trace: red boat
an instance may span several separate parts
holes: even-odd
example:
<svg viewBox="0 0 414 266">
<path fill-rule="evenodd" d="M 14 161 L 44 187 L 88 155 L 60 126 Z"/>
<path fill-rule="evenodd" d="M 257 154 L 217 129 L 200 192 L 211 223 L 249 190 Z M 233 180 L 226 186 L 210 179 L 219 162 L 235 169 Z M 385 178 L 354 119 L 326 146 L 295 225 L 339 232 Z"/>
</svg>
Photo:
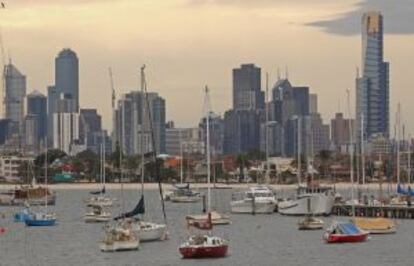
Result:
<svg viewBox="0 0 414 266">
<path fill-rule="evenodd" d="M 355 224 L 351 223 L 334 223 L 331 227 L 327 229 L 323 236 L 324 240 L 328 243 L 335 243 L 356 242 L 363 242 L 367 240 L 369 233 L 358 228 Z"/>
<path fill-rule="evenodd" d="M 220 237 L 203 234 L 198 235 L 191 235 L 186 242 L 185 242 L 178 248 L 183 258 L 213 258 L 224 257 L 227 255 L 228 247 L 228 241 Z M 191 223 L 187 220 L 187 226 L 189 230 L 192 226 L 202 230 L 212 230 L 213 225 L 212 222 L 211 213 L 208 213 L 207 220 L 204 222 Z"/>
<path fill-rule="evenodd" d="M 6 229 L 2 227 L 0 227 L 0 235 L 4 234 L 6 231 Z"/>
<path fill-rule="evenodd" d="M 202 235 L 193 235 L 195 236 L 190 236 L 188 240 L 180 246 L 179 250 L 183 257 L 184 258 L 209 258 L 226 257 L 228 249 L 228 245 L 227 241 L 219 237 L 214 236 Z"/>
</svg>

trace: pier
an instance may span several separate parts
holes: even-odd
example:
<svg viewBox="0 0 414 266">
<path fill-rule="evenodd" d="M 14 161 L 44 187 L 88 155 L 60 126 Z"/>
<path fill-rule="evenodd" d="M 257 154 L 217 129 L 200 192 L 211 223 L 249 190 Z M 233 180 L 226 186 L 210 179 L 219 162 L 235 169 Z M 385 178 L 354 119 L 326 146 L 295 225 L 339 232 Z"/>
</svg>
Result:
<svg viewBox="0 0 414 266">
<path fill-rule="evenodd" d="M 360 217 L 381 217 L 399 219 L 414 219 L 414 206 L 398 206 L 386 205 L 382 206 L 368 205 L 355 205 L 355 216 Z M 343 216 L 352 216 L 352 205 L 342 204 L 335 204 L 332 210 L 332 215 Z"/>
</svg>

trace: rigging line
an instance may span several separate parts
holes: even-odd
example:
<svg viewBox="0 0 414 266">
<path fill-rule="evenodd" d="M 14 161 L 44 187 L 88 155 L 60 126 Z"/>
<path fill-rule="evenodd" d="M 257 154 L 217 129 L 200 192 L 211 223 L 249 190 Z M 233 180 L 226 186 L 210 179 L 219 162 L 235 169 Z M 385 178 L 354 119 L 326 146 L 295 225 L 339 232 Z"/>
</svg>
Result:
<svg viewBox="0 0 414 266">
<path fill-rule="evenodd" d="M 165 208 L 165 204 L 163 196 L 163 190 L 161 182 L 162 182 L 161 177 L 160 168 L 157 162 L 157 152 L 155 142 L 155 137 L 153 127 L 152 116 L 149 103 L 149 100 L 146 81 L 144 79 L 143 83 L 144 87 L 143 85 L 145 95 L 143 95 L 145 98 L 146 102 L 146 106 L 148 111 L 147 113 L 149 122 L 151 138 L 151 141 L 153 149 L 153 158 L 155 163 L 156 175 L 158 179 L 159 190 L 161 198 L 161 202 L 164 220 L 167 225 L 167 220 Z"/>
</svg>

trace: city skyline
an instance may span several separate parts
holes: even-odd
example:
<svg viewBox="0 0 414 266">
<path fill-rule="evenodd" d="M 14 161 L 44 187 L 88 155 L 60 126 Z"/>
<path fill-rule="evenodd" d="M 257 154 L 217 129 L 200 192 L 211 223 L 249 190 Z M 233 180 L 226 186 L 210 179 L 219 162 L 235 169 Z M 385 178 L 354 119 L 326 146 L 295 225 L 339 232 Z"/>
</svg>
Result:
<svg viewBox="0 0 414 266">
<path fill-rule="evenodd" d="M 20 0 L 14 5 L 10 5 L 0 20 L 6 51 L 10 51 L 13 62 L 28 78 L 28 93 L 37 90 L 45 94 L 46 86 L 53 83 L 53 60 L 58 51 L 67 46 L 77 52 L 80 62 L 80 105 L 85 108 L 96 108 L 103 117 L 104 127 L 111 130 L 111 94 L 107 70 L 109 66 L 113 67 L 117 97 L 139 87 L 139 66 L 145 62 L 148 66 L 148 75 L 149 90 L 163 95 L 167 102 L 167 120 L 174 120 L 178 126 L 195 126 L 201 117 L 202 87 L 207 83 L 211 88 L 213 111 L 222 114 L 231 106 L 231 70 L 240 64 L 253 63 L 262 69 L 262 90 L 264 86 L 264 72 L 270 72 L 270 87 L 275 83 L 279 66 L 283 78 L 286 64 L 289 69 L 289 78 L 293 83 L 310 87 L 310 92 L 318 94 L 319 109 L 325 122 L 329 121 L 339 109 L 345 111 L 346 89 L 350 89 L 354 100 L 356 67 L 360 66 L 361 44 L 361 34 L 338 35 L 308 24 L 322 20 L 340 18 L 345 12 L 358 12 L 362 15 L 358 2 L 363 2 L 366 9 L 372 1 L 349 1 L 339 4 L 329 4 L 325 1 L 317 1 L 316 8 L 299 1 L 277 1 L 280 5 L 259 1 L 253 8 L 237 7 L 227 1 L 227 5 L 212 1 L 173 1 L 168 4 L 159 2 L 153 6 L 125 1 L 72 1 L 63 5 L 68 14 L 59 19 L 44 12 L 58 8 L 54 5 L 44 5 L 47 1 L 34 4 L 29 13 Z M 409 105 L 410 91 L 405 88 L 410 88 L 409 73 L 410 58 L 414 57 L 413 51 L 409 47 L 411 36 L 385 34 L 386 43 L 384 55 L 391 64 L 390 129 L 393 125 L 397 102 L 402 101 L 403 115 L 413 111 Z M 91 30 L 96 26 L 92 21 L 101 22 L 103 14 L 113 13 L 113 26 L 91 38 L 81 26 L 89 26 Z M 141 18 L 132 17 L 132 11 L 143 13 L 147 11 L 153 15 L 167 15 L 166 20 L 158 23 L 149 22 L 146 14 Z M 190 8 L 201 17 L 194 20 L 194 26 L 184 26 L 184 20 L 178 17 Z M 44 48 L 44 41 L 34 40 L 32 44 L 25 44 L 18 40 L 36 34 L 50 43 Z M 259 21 L 249 27 L 240 15 L 247 13 Z M 128 25 L 137 32 L 130 36 L 120 29 L 122 25 Z M 90 21 L 82 16 L 83 9 L 94 8 Z M 56 24 L 49 29 L 53 34 L 40 28 L 47 20 Z M 384 9 L 385 27 L 395 24 Z M 27 23 L 19 22 L 16 17 L 26 13 L 28 17 Z M 229 19 L 231 25 L 216 28 L 218 22 L 223 23 Z M 273 12 L 277 7 L 286 11 L 283 16 Z M 67 18 L 79 18 L 75 24 L 68 24 Z M 208 16 L 213 12 L 217 12 L 216 23 Z M 407 130 L 412 131 L 414 126 L 405 120 Z M 326 7 L 323 12 L 314 12 L 318 6 Z M 96 101 L 96 94 L 108 102 Z M 33 60 L 39 60 L 40 65 L 32 64 Z M 120 21 L 116 20 L 123 14 L 125 18 Z M 360 16 L 353 23 L 360 24 Z M 220 37 L 218 44 L 213 41 Z M 194 110 L 188 115 L 187 109 Z M 191 15 L 185 12 L 186 19 Z M 60 27 L 65 34 L 58 32 Z M 262 27 L 269 22 L 271 26 Z M 128 2 L 130 11 L 125 7 Z M 172 44 L 169 37 L 175 40 Z M 171 34 L 177 34 L 174 39 Z"/>
</svg>

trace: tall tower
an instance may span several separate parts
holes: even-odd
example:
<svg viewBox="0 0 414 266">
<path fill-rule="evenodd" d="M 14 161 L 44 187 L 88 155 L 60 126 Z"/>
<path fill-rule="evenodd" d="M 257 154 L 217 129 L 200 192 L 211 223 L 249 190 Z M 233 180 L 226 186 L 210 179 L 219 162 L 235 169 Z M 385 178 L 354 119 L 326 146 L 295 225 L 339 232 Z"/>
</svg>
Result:
<svg viewBox="0 0 414 266">
<path fill-rule="evenodd" d="M 366 139 L 375 134 L 380 134 L 386 137 L 389 137 L 389 63 L 383 61 L 383 16 L 378 12 L 366 12 L 362 18 L 362 76 L 356 78 L 356 113 L 357 135 L 363 133 Z M 364 120 L 364 128 L 361 130 L 361 120 Z"/>
<path fill-rule="evenodd" d="M 28 95 L 27 98 L 27 115 L 33 116 L 37 124 L 37 134 L 36 134 L 39 141 L 44 139 L 46 135 L 47 131 L 47 100 L 46 96 L 37 91 L 34 91 Z"/>
<path fill-rule="evenodd" d="M 264 93 L 261 89 L 261 69 L 253 64 L 242 64 L 240 68 L 233 69 L 233 110 L 251 110 L 264 109 Z"/>
<path fill-rule="evenodd" d="M 78 112 L 79 108 L 79 65 L 78 58 L 75 52 L 70 49 L 63 49 L 58 55 L 55 60 L 55 86 L 59 94 L 63 94 L 65 100 L 66 99 L 72 101 L 72 107 L 74 109 L 69 111 L 73 112 Z"/>
</svg>

